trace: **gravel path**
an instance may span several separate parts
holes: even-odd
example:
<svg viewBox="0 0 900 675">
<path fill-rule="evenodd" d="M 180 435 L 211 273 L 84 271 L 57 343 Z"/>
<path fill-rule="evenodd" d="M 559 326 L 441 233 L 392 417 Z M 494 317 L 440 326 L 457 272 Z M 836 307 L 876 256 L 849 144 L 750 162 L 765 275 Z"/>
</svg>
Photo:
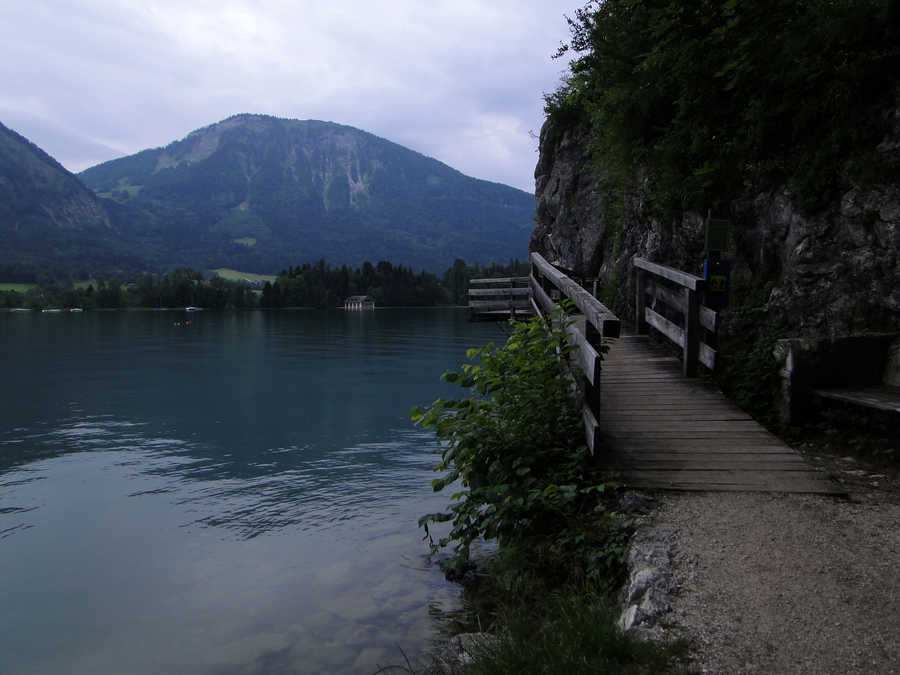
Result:
<svg viewBox="0 0 900 675">
<path fill-rule="evenodd" d="M 715 673 L 900 673 L 900 491 L 896 480 L 858 468 L 853 459 L 837 459 L 831 473 L 845 476 L 851 500 L 817 496 L 738 493 L 671 493 L 659 496 L 659 507 L 648 526 L 656 541 L 667 542 L 669 551 L 668 610 L 657 622 L 672 634 L 687 637 L 694 645 L 697 671 Z"/>
</svg>

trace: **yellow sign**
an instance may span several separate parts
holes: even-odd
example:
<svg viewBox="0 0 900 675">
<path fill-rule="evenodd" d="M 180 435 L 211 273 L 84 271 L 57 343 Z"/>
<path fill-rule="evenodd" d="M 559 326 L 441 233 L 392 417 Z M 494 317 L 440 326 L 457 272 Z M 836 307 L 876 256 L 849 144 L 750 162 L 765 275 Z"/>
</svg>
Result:
<svg viewBox="0 0 900 675">
<path fill-rule="evenodd" d="M 727 289 L 727 277 L 723 275 L 711 275 L 709 281 L 709 290 L 715 292 L 725 292 Z"/>
</svg>

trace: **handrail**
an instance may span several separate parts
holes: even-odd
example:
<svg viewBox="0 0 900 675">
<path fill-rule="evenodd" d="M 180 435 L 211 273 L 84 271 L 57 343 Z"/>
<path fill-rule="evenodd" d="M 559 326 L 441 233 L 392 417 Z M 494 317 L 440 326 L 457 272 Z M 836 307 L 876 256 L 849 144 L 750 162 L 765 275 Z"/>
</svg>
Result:
<svg viewBox="0 0 900 675">
<path fill-rule="evenodd" d="M 538 253 L 533 251 L 531 258 L 533 267 L 532 280 L 536 280 L 535 270 L 563 295 L 571 300 L 584 315 L 590 324 L 599 332 L 602 337 L 618 337 L 620 333 L 620 322 L 615 314 L 576 282 L 558 270 Z"/>
<path fill-rule="evenodd" d="M 573 280 L 560 271 L 535 252 L 531 254 L 532 274 L 530 278 L 531 300 L 537 316 L 546 316 L 559 306 L 558 300 L 566 297 L 582 312 L 567 327 L 569 342 L 577 347 L 573 354 L 576 373 L 576 381 L 584 392 L 583 417 L 588 448 L 593 453 L 600 445 L 600 428 L 597 419 L 600 408 L 600 369 L 603 338 L 619 337 L 620 331 L 620 321 L 611 311 Z"/>
<path fill-rule="evenodd" d="M 647 261 L 646 259 L 635 257 L 632 262 L 634 266 L 671 281 L 694 291 L 700 290 L 705 282 L 703 278 L 669 267 Z"/>
<path fill-rule="evenodd" d="M 696 376 L 699 362 L 711 370 L 715 369 L 716 351 L 708 342 L 713 342 L 717 326 L 717 312 L 700 304 L 701 293 L 706 290 L 706 282 L 703 278 L 635 256 L 632 261 L 637 273 L 635 311 L 636 331 L 642 334 L 650 325 L 683 349 L 683 372 L 685 376 Z M 659 302 L 682 316 L 682 326 L 669 320 L 659 309 Z M 705 340 L 701 338 L 701 329 L 705 329 L 709 335 Z M 647 296 L 651 296 L 651 304 L 647 305 Z"/>
</svg>

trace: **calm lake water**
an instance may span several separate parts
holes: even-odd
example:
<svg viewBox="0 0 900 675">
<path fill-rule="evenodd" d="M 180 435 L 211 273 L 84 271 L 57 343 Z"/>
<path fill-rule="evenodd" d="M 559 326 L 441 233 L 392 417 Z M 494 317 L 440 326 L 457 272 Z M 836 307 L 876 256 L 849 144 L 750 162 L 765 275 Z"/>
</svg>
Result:
<svg viewBox="0 0 900 675">
<path fill-rule="evenodd" d="M 0 411 L 0 673 L 203 673 L 372 673 L 380 666 L 403 663 L 403 654 L 422 655 L 460 605 L 458 588 L 445 582 L 436 564 L 430 564 L 416 522 L 420 515 L 444 507 L 447 497 L 430 492 L 435 440 L 408 422 L 409 408 L 459 390 L 438 380 L 440 373 L 464 360 L 466 348 L 505 338 L 499 325 L 468 323 L 465 310 L 380 310 L 373 313 L 328 312 L 0 314 L 0 376 L 3 384 Z"/>
</svg>

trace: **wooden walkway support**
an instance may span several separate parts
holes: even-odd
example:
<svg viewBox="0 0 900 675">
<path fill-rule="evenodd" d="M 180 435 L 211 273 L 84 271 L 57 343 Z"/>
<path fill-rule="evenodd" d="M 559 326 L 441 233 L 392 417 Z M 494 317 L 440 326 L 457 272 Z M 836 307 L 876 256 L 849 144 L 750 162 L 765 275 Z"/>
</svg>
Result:
<svg viewBox="0 0 900 675">
<path fill-rule="evenodd" d="M 605 462 L 609 467 L 623 471 L 627 484 L 640 488 L 671 490 L 793 492 L 824 494 L 845 494 L 809 465 L 800 455 L 719 394 L 698 381 L 684 378 L 678 358 L 653 347 L 648 336 L 630 335 L 613 342 L 605 359 L 601 376 L 604 398 L 599 417 Z"/>
<path fill-rule="evenodd" d="M 532 315 L 532 307 L 530 302 L 529 277 L 512 277 L 508 278 L 481 278 L 469 280 L 468 303 L 471 320 L 503 321 L 513 318 L 526 318 Z"/>
</svg>

